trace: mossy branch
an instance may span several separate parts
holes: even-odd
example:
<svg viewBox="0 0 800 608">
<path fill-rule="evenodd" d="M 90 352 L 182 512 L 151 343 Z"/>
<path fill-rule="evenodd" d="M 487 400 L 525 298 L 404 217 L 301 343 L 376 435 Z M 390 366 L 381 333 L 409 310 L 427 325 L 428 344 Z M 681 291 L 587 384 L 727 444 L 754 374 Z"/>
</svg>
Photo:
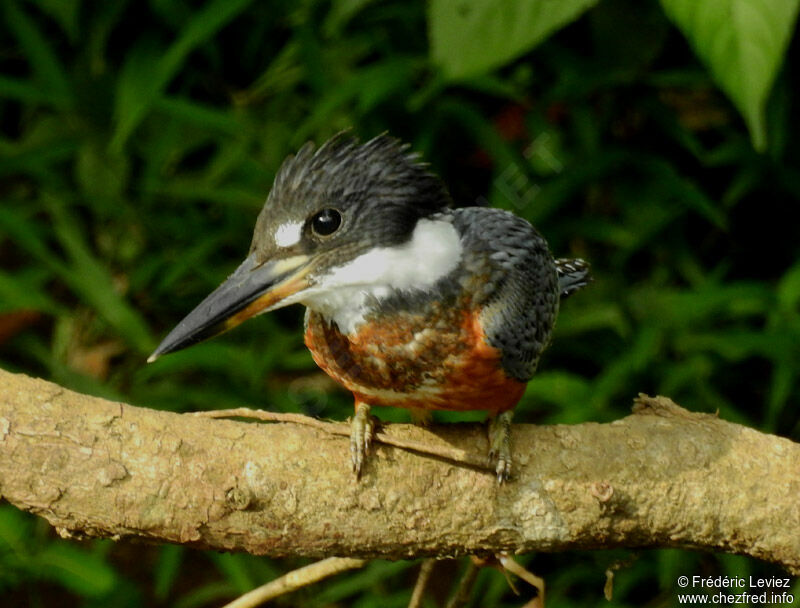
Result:
<svg viewBox="0 0 800 608">
<path fill-rule="evenodd" d="M 632 415 L 613 423 L 566 426 L 514 425 L 512 438 L 516 468 L 512 481 L 499 487 L 490 471 L 379 443 L 359 481 L 351 474 L 347 438 L 319 427 L 289 423 L 264 424 L 155 411 L 78 394 L 44 381 L 0 371 L 0 498 L 45 518 L 64 536 L 134 538 L 275 556 L 387 558 L 630 547 L 682 547 L 740 553 L 784 565 L 794 575 L 800 574 L 800 445 L 707 415 L 688 412 L 665 398 L 639 395 Z M 442 448 L 441 453 L 486 453 L 485 429 L 477 424 L 422 427 L 394 424 L 383 431 L 413 446 L 416 441 Z"/>
</svg>

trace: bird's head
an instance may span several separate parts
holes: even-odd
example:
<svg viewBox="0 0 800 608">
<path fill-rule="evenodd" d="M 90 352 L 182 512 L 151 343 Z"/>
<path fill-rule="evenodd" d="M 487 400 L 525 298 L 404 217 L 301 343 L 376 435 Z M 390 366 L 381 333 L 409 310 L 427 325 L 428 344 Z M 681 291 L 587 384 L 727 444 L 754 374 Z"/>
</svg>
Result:
<svg viewBox="0 0 800 608">
<path fill-rule="evenodd" d="M 334 317 L 346 308 L 357 308 L 367 295 L 378 295 L 391 288 L 407 289 L 428 284 L 453 268 L 460 255 L 460 242 L 449 220 L 442 219 L 451 200 L 441 181 L 398 141 L 384 134 L 362 144 L 347 134 L 340 134 L 317 149 L 310 143 L 285 160 L 277 174 L 272 189 L 258 217 L 249 254 L 235 272 L 181 321 L 155 350 L 149 361 L 231 329 L 252 316 L 299 302 Z"/>
</svg>

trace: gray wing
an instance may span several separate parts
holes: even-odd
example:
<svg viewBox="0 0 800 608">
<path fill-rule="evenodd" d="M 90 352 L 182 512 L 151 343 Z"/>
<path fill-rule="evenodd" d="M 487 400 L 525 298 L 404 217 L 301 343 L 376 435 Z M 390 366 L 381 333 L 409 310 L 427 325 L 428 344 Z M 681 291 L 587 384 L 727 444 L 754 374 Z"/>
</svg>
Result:
<svg viewBox="0 0 800 608">
<path fill-rule="evenodd" d="M 480 319 L 490 345 L 499 349 L 502 354 L 501 364 L 508 375 L 523 382 L 530 380 L 536 369 L 540 355 L 549 343 L 559 306 L 559 281 L 555 263 L 545 240 L 526 220 L 503 210 L 473 207 L 454 210 L 454 224 L 461 233 L 465 251 L 464 261 L 469 275 L 479 282 L 476 297 L 481 308 Z"/>
</svg>

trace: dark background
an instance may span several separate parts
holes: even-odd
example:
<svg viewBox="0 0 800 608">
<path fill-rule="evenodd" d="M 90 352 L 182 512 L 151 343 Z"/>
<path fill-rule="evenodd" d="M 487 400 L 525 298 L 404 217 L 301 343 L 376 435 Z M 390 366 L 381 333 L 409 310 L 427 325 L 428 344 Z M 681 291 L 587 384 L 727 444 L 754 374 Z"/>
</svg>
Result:
<svg viewBox="0 0 800 608">
<path fill-rule="evenodd" d="M 431 56 L 426 5 L 416 2 L 165 1 L 107 2 L 7 0 L 0 21 L 0 366 L 46 378 L 69 388 L 153 408 L 185 411 L 246 405 L 340 419 L 350 416 L 353 401 L 316 369 L 302 342 L 300 306 L 261 317 L 224 336 L 145 366 L 144 360 L 163 335 L 234 269 L 247 251 L 255 219 L 282 159 L 309 139 L 320 143 L 345 127 L 366 139 L 385 131 L 411 143 L 446 181 L 457 205 L 491 204 L 524 215 L 546 236 L 555 255 L 589 259 L 596 282 L 564 304 L 553 343 L 518 408 L 516 420 L 543 424 L 614 420 L 627 414 L 637 393 L 666 394 L 684 407 L 799 440 L 800 232 L 795 218 L 799 198 L 797 41 L 791 43 L 766 108 L 766 147 L 757 152 L 739 114 L 656 1 L 605 0 L 534 48 L 490 71 L 458 80 L 446 79 Z M 0 606 L 215 606 L 304 562 L 101 541 L 62 542 L 46 523 L 2 503 L 0 510 Z M 612 606 L 664 606 L 676 603 L 678 575 L 780 575 L 776 568 L 743 557 L 667 550 L 529 555 L 520 559 L 548 582 L 548 607 L 602 604 L 606 569 L 618 566 Z M 418 564 L 379 562 L 285 598 L 278 606 L 406 606 Z M 471 606 L 521 606 L 532 594 L 521 582 L 522 597 L 514 596 L 501 573 L 488 569 L 480 573 Z M 464 562 L 440 563 L 431 606 L 441 605 Z M 404 412 L 382 410 L 384 420 L 406 420 Z"/>
</svg>

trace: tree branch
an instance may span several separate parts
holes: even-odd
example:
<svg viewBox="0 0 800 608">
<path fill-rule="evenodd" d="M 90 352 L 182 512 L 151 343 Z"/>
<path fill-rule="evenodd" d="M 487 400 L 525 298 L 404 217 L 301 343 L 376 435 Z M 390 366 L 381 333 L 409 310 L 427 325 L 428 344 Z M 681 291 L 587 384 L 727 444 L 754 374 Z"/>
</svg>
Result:
<svg viewBox="0 0 800 608">
<path fill-rule="evenodd" d="M 629 547 L 683 547 L 741 553 L 780 564 L 800 575 L 800 445 L 704 414 L 689 413 L 665 398 L 639 395 L 632 415 L 613 423 L 566 426 L 513 426 L 516 472 L 510 483 L 498 487 L 492 473 L 390 446 L 377 445 L 359 482 L 350 471 L 347 439 L 318 427 L 286 423 L 261 424 L 177 414 L 140 408 L 74 393 L 53 384 L 0 370 L 0 498 L 45 518 L 64 536 L 128 537 L 277 556 L 386 558 Z M 480 455 L 488 449 L 483 426 L 462 424 L 425 428 L 394 424 L 383 430 L 389 436 Z"/>
</svg>

